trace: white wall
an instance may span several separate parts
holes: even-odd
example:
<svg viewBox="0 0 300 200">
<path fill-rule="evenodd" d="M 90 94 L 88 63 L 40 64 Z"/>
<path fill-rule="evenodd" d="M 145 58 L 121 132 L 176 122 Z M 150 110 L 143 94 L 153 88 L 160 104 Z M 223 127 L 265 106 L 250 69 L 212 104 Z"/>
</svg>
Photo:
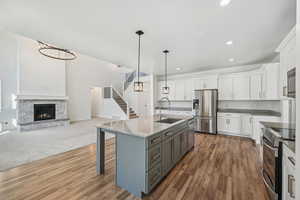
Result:
<svg viewBox="0 0 300 200">
<path fill-rule="evenodd" d="M 296 104 L 299 106 L 296 106 L 297 111 L 296 112 L 296 132 L 299 133 L 300 127 L 300 97 L 300 56 L 299 58 L 300 52 L 300 0 L 297 0 L 297 14 L 296 35 L 297 40 L 296 55 L 296 60 L 297 58 L 296 65 Z M 294 199 L 300 199 L 300 189 L 299 191 L 300 185 L 300 142 L 299 135 L 297 135 L 296 144 L 296 198 Z"/>
<path fill-rule="evenodd" d="M 91 89 L 91 116 L 94 117 L 100 117 L 102 112 L 103 106 L 103 101 L 102 88 L 98 87 L 96 87 Z"/>
<path fill-rule="evenodd" d="M 108 62 L 99 60 L 88 56 L 82 55 L 77 53 L 77 59 L 67 62 L 67 96 L 69 96 L 69 114 L 71 121 L 83 120 L 87 120 L 91 118 L 91 94 L 90 89 L 94 87 L 101 87 L 112 86 L 118 90 L 118 91 L 122 91 L 123 84 L 123 80 L 124 76 L 120 70 L 117 66 Z"/>
<path fill-rule="evenodd" d="M 18 37 L 19 47 L 19 73 L 18 94 L 23 95 L 36 95 L 59 96 L 66 96 L 66 87 L 65 76 L 66 78 L 65 69 L 65 61 L 52 59 L 41 55 L 38 51 L 38 45 L 37 41 L 22 37 Z"/>
<path fill-rule="evenodd" d="M 12 128 L 12 121 L 15 117 L 16 114 L 12 99 L 13 95 L 16 95 L 17 91 L 17 51 L 18 47 L 17 40 L 13 35 L 3 31 L 0 31 L 0 80 L 2 80 L 2 108 L 0 112 L 0 121 L 6 121 L 10 123 L 8 128 Z"/>
</svg>

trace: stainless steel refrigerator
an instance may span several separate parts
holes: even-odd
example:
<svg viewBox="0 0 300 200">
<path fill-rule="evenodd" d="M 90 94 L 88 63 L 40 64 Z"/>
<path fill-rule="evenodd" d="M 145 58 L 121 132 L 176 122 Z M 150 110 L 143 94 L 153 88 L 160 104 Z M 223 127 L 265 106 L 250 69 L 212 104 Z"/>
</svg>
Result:
<svg viewBox="0 0 300 200">
<path fill-rule="evenodd" d="M 210 90 L 194 90 L 193 109 L 195 117 L 195 131 L 203 133 L 217 134 L 217 118 L 218 96 L 218 90 L 214 89 Z"/>
</svg>

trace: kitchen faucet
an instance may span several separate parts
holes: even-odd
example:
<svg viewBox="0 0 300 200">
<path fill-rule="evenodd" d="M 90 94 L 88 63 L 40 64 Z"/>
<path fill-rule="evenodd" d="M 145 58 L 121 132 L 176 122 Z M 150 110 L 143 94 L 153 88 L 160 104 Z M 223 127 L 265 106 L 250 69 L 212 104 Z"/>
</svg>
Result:
<svg viewBox="0 0 300 200">
<path fill-rule="evenodd" d="M 171 102 L 168 97 L 163 97 L 158 101 L 160 110 L 159 117 L 161 121 L 161 113 L 162 103 L 165 101 L 167 101 L 169 105 L 168 111 L 169 110 L 170 112 L 171 108 Z"/>
</svg>

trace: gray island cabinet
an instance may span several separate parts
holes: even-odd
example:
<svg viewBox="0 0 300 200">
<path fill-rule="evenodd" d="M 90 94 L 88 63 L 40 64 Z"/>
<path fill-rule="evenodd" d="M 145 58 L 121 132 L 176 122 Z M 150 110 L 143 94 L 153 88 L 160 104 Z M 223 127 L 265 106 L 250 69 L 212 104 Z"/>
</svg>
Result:
<svg viewBox="0 0 300 200">
<path fill-rule="evenodd" d="M 193 117 L 180 117 L 180 120 L 171 124 L 156 122 L 159 120 L 158 116 L 151 116 L 151 117 L 106 123 L 98 126 L 97 153 L 97 168 L 98 174 L 104 173 L 104 146 L 100 144 L 100 138 L 104 139 L 104 133 L 108 132 L 116 134 L 116 185 L 128 191 L 138 197 L 140 197 L 151 192 L 152 190 L 168 173 L 194 145 L 194 133 L 193 129 L 194 123 Z"/>
</svg>

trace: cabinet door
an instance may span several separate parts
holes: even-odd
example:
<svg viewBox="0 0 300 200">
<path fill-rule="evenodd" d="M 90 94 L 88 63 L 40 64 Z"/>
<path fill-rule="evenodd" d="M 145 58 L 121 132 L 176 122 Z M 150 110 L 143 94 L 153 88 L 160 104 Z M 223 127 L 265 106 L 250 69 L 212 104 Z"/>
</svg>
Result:
<svg viewBox="0 0 300 200">
<path fill-rule="evenodd" d="M 233 99 L 236 100 L 246 100 L 250 99 L 250 81 L 248 76 L 241 76 L 239 77 L 234 77 L 233 80 Z"/>
<path fill-rule="evenodd" d="M 230 118 L 225 118 L 227 126 L 227 130 L 226 131 L 231 133 L 234 134 L 240 135 L 241 133 L 241 118 L 239 117 L 232 117 Z"/>
<path fill-rule="evenodd" d="M 189 134 L 188 130 L 184 132 L 181 134 L 181 155 L 184 155 L 188 150 L 188 134 Z"/>
<path fill-rule="evenodd" d="M 243 115 L 242 118 L 242 128 L 241 135 L 249 137 L 252 137 L 252 132 L 253 128 L 252 123 L 252 115 Z"/>
<path fill-rule="evenodd" d="M 194 130 L 191 129 L 189 132 L 188 137 L 188 150 L 192 149 L 194 147 L 195 139 Z"/>
<path fill-rule="evenodd" d="M 173 138 L 170 138 L 166 140 L 163 143 L 163 172 L 164 174 L 168 173 L 168 171 L 172 168 L 173 162 Z"/>
<path fill-rule="evenodd" d="M 219 99 L 222 100 L 232 100 L 233 90 L 233 82 L 231 77 L 223 77 L 219 78 L 218 86 L 219 92 Z"/>
<path fill-rule="evenodd" d="M 263 86 L 263 95 L 262 93 L 263 99 L 279 99 L 279 64 L 275 63 L 271 63 L 273 64 L 266 64 L 264 67 Z"/>
<path fill-rule="evenodd" d="M 169 95 L 168 96 L 170 100 L 175 100 L 175 92 L 176 94 L 175 87 L 175 82 L 173 80 L 169 80 L 168 83 L 169 91 Z"/>
<path fill-rule="evenodd" d="M 176 80 L 175 83 L 175 100 L 184 100 L 184 96 L 185 84 L 184 80 Z"/>
<path fill-rule="evenodd" d="M 184 89 L 185 95 L 184 94 L 185 98 L 183 99 L 187 100 L 191 100 L 193 99 L 194 83 L 193 79 L 187 79 L 189 80 L 185 80 L 185 91 Z"/>
<path fill-rule="evenodd" d="M 198 78 L 193 80 L 194 84 L 194 89 L 197 90 L 204 89 L 203 84 L 203 79 Z"/>
<path fill-rule="evenodd" d="M 282 174 L 282 187 L 283 185 L 282 192 L 282 200 L 295 200 L 295 194 L 296 190 L 295 185 L 295 170 L 294 166 L 288 158 L 287 155 L 283 154 L 282 167 L 283 167 Z"/>
<path fill-rule="evenodd" d="M 226 121 L 224 117 L 218 117 L 217 120 L 217 126 L 218 132 L 225 132 L 227 127 L 226 126 Z"/>
<path fill-rule="evenodd" d="M 255 74 L 251 76 L 250 81 L 251 85 L 250 86 L 250 98 L 254 100 L 261 99 L 262 85 L 262 75 L 260 74 Z"/>
<path fill-rule="evenodd" d="M 203 88 L 206 89 L 216 89 L 218 88 L 218 84 L 217 77 L 209 77 L 211 78 L 203 79 Z"/>
<path fill-rule="evenodd" d="M 181 134 L 176 134 L 173 139 L 174 140 L 173 151 L 173 164 L 175 164 L 178 162 L 181 157 Z"/>
</svg>

